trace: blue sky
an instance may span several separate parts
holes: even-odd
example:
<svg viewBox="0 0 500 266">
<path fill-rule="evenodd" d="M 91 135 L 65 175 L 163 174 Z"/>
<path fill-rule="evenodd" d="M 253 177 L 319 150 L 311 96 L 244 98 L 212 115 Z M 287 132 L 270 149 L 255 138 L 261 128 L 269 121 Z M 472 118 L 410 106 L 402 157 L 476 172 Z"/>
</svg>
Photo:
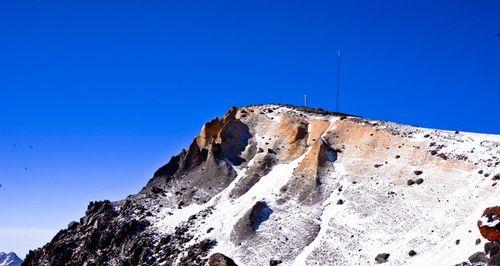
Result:
<svg viewBox="0 0 500 266">
<path fill-rule="evenodd" d="M 0 251 L 14 251 L 21 255 L 49 240 L 58 229 L 83 215 L 88 201 L 102 199 L 116 200 L 138 191 L 147 181 L 155 170 L 189 143 L 206 121 L 225 112 L 229 107 L 263 103 L 302 104 L 304 90 L 308 91 L 311 106 L 331 109 L 335 107 L 336 49 L 342 48 L 342 92 L 341 111 L 371 118 L 435 128 L 500 134 L 500 26 L 500 1 L 170 1 L 4 1 L 0 5 L 0 183 L 0 240 Z"/>
</svg>

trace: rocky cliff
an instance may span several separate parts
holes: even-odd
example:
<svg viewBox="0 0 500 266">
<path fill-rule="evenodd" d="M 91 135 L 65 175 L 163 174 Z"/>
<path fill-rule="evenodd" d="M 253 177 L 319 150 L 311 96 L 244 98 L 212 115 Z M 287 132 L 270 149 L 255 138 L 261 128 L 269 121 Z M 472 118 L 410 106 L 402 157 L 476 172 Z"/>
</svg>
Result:
<svg viewBox="0 0 500 266">
<path fill-rule="evenodd" d="M 205 125 L 189 147 L 156 171 L 146 186 L 137 194 L 119 202 L 99 201 L 90 203 L 84 217 L 62 230 L 45 246 L 29 253 L 23 265 L 206 265 L 354 265 L 369 265 L 377 263 L 392 265 L 451 265 L 463 261 L 470 261 L 470 256 L 483 251 L 487 228 L 495 230 L 497 216 L 484 213 L 486 208 L 500 205 L 500 191 L 496 178 L 500 172 L 500 136 L 424 129 L 323 111 L 282 105 L 264 105 L 230 109 L 222 119 L 216 118 Z M 496 255 L 490 251 L 480 255 L 475 265 L 484 265 Z M 498 243 L 490 239 L 490 248 Z"/>
</svg>

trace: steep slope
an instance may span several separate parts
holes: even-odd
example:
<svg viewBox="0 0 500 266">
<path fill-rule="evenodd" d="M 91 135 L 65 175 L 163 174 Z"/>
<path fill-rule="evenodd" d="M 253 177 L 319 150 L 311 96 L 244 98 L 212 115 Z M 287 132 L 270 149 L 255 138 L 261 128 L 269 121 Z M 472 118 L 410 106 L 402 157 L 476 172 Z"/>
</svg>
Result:
<svg viewBox="0 0 500 266">
<path fill-rule="evenodd" d="M 20 266 L 22 262 L 22 260 L 13 252 L 8 253 L 0 252 L 0 266 Z"/>
<path fill-rule="evenodd" d="M 500 204 L 500 193 L 494 177 L 500 172 L 500 136 L 443 131 L 406 126 L 311 109 L 280 105 L 265 105 L 231 109 L 222 119 L 215 119 L 205 125 L 189 147 L 156 171 L 153 177 L 139 193 L 119 202 L 92 202 L 83 218 L 62 230 L 44 247 L 29 253 L 23 265 L 164 265 L 205 265 L 210 254 L 217 254 L 211 261 L 229 259 L 239 265 L 368 265 L 376 263 L 375 257 L 379 254 L 378 261 L 391 265 L 450 265 L 467 260 L 470 255 L 483 249 L 476 240 L 484 241 L 476 225 L 485 208 Z M 417 255 L 409 256 L 409 250 L 414 250 Z"/>
</svg>

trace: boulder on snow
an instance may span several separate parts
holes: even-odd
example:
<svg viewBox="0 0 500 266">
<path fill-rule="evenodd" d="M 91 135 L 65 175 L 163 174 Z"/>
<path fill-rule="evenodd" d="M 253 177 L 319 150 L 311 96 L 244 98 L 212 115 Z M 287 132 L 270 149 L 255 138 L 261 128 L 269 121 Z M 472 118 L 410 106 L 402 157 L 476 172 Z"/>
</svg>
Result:
<svg viewBox="0 0 500 266">
<path fill-rule="evenodd" d="M 220 253 L 213 253 L 209 258 L 208 265 L 211 266 L 237 266 L 237 264 L 230 258 Z"/>
<path fill-rule="evenodd" d="M 282 261 L 280 260 L 275 259 L 271 259 L 269 265 L 272 266 L 276 266 L 282 263 Z"/>
<path fill-rule="evenodd" d="M 375 261 L 378 263 L 383 263 L 387 262 L 388 258 L 389 258 L 390 254 L 386 253 L 382 253 L 378 254 L 375 258 Z"/>
<path fill-rule="evenodd" d="M 487 263 L 489 260 L 484 252 L 477 252 L 472 255 L 468 257 L 468 259 L 472 264 L 483 263 Z"/>
<path fill-rule="evenodd" d="M 490 241 L 500 241 L 500 206 L 496 206 L 494 207 L 490 207 L 485 209 L 480 219 L 477 223 L 479 229 L 482 236 Z"/>
</svg>

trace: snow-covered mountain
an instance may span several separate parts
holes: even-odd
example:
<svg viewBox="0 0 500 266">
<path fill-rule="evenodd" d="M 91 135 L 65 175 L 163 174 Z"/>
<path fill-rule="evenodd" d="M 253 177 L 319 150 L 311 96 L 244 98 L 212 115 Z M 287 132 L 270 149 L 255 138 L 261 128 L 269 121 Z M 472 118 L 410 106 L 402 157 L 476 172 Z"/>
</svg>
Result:
<svg viewBox="0 0 500 266">
<path fill-rule="evenodd" d="M 22 262 L 22 260 L 13 252 L 8 253 L 0 252 L 0 266 L 20 266 Z"/>
<path fill-rule="evenodd" d="M 497 182 L 500 178 L 500 136 L 426 129 L 312 109 L 281 105 L 263 105 L 232 109 L 222 118 L 207 123 L 189 147 L 155 172 L 153 177 L 139 193 L 119 202 L 91 202 L 84 217 L 58 233 L 51 242 L 39 249 L 29 252 L 24 265 L 178 265 L 259 265 L 370 265 L 378 263 L 389 265 L 452 265 L 467 261 L 480 265 L 499 265 L 500 254 L 496 255 L 500 246 L 494 237 L 500 237 L 500 214 L 484 210 L 500 204 L 500 190 Z M 482 222 L 484 239 L 478 228 L 478 219 Z M 486 253 L 481 253 L 486 242 Z"/>
</svg>

